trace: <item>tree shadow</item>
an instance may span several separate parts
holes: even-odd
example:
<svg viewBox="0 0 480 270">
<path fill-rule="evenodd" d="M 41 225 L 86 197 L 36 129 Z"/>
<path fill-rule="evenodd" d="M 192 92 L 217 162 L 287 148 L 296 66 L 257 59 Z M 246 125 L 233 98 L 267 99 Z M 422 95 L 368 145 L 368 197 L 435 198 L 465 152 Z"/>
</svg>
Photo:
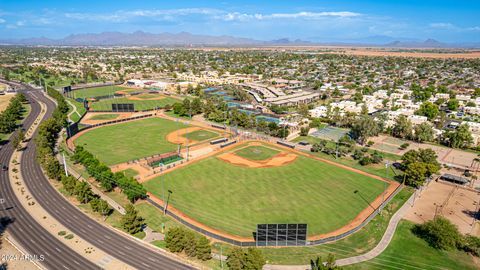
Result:
<svg viewBox="0 0 480 270">
<path fill-rule="evenodd" d="M 479 219 L 480 215 L 479 217 L 479 213 L 478 211 L 466 210 L 462 210 L 462 212 L 472 218 Z"/>
</svg>

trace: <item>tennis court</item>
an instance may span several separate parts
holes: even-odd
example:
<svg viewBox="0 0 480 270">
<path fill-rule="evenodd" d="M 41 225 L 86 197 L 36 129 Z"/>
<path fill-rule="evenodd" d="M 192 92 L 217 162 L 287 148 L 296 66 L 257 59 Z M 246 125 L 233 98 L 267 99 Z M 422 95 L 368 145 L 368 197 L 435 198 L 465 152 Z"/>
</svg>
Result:
<svg viewBox="0 0 480 270">
<path fill-rule="evenodd" d="M 328 126 L 324 128 L 316 131 L 311 134 L 311 136 L 325 140 L 337 142 L 340 138 L 347 134 L 348 134 L 349 130 L 348 129 L 344 129 Z"/>
</svg>

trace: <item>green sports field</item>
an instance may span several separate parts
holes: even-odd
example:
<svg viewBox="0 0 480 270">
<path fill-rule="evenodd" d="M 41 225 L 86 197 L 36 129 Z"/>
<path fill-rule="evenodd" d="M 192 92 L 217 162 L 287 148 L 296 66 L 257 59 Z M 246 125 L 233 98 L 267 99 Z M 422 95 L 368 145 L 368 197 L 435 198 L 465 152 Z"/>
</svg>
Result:
<svg viewBox="0 0 480 270">
<path fill-rule="evenodd" d="M 74 97 L 77 98 L 86 98 L 90 97 L 103 96 L 112 95 L 117 91 L 121 91 L 136 90 L 138 89 L 134 89 L 120 86 L 103 86 L 101 87 L 88 88 L 84 89 L 78 90 L 73 91 Z M 140 91 L 142 90 L 137 90 Z"/>
<path fill-rule="evenodd" d="M 94 129 L 85 133 L 76 139 L 74 143 L 77 145 L 84 145 L 84 147 L 102 161 L 109 165 L 116 164 L 156 154 L 173 151 L 177 149 L 177 145 L 169 142 L 165 139 L 166 135 L 175 130 L 188 127 L 188 125 L 173 121 L 154 117 L 146 119 L 117 124 Z"/>
<path fill-rule="evenodd" d="M 214 155 L 185 167 L 179 168 L 165 175 L 153 179 L 144 183 L 146 189 L 162 199 L 162 178 L 165 182 L 164 189 L 173 191 L 169 202 L 175 207 L 191 217 L 211 227 L 236 235 L 248 237 L 252 235 L 258 223 L 308 223 L 308 234 L 313 235 L 330 232 L 347 224 L 351 220 L 383 191 L 384 182 L 332 165 L 308 157 L 300 156 L 293 162 L 283 166 L 266 168 L 250 168 L 233 165 L 219 159 Z"/>
<path fill-rule="evenodd" d="M 197 130 L 192 132 L 184 134 L 183 137 L 184 137 L 190 140 L 198 141 L 198 142 L 207 140 L 212 139 L 219 136 L 219 134 L 218 133 L 206 130 Z"/>
<path fill-rule="evenodd" d="M 252 160 L 259 160 L 257 161 L 269 159 L 281 152 L 279 151 L 268 147 L 260 146 L 248 146 L 246 147 L 238 150 L 234 152 L 236 155 Z"/>
<path fill-rule="evenodd" d="M 172 105 L 179 100 L 169 97 L 165 97 L 165 98 L 157 100 L 147 100 L 149 99 L 141 100 L 131 100 L 127 98 L 119 98 L 103 100 L 95 102 L 90 103 L 91 110 L 111 110 L 112 108 L 111 103 L 133 103 L 135 107 L 135 110 L 146 110 L 165 107 L 165 105 Z"/>
</svg>

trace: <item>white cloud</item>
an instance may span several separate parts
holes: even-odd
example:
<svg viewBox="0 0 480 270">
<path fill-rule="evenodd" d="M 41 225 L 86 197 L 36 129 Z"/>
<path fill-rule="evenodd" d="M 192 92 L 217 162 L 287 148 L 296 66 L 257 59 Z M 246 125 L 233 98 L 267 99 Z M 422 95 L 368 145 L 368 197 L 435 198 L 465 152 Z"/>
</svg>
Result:
<svg viewBox="0 0 480 270">
<path fill-rule="evenodd" d="M 158 10 L 154 9 L 150 10 L 139 10 L 125 11 L 121 10 L 113 12 L 108 14 L 92 13 L 66 13 L 63 15 L 67 18 L 79 20 L 101 21 L 116 22 L 125 22 L 131 19 L 136 18 L 142 18 L 140 17 L 148 18 L 166 20 L 172 20 L 177 16 L 200 15 L 211 15 L 221 13 L 221 11 L 215 9 L 201 8 L 188 8 L 184 9 L 180 9 Z"/>
<path fill-rule="evenodd" d="M 6 22 L 6 20 L 2 19 L 1 17 L 0 20 L 0 24 L 2 24 Z"/>
<path fill-rule="evenodd" d="M 283 19 L 318 19 L 328 17 L 348 18 L 361 16 L 363 14 L 352 12 L 347 11 L 333 12 L 304 12 L 290 13 L 283 13 L 261 14 L 259 13 L 253 14 L 234 12 L 223 14 L 219 16 L 215 16 L 215 18 L 230 21 L 239 20 L 237 21 L 256 20 L 260 20 Z"/>
<path fill-rule="evenodd" d="M 460 32 L 473 31 L 480 31 L 480 26 L 465 27 L 461 27 L 453 24 L 451 23 L 440 22 L 438 23 L 431 23 L 429 24 L 430 28 L 432 28 L 442 30 L 447 30 Z"/>
<path fill-rule="evenodd" d="M 428 25 L 432 28 L 441 29 L 456 29 L 456 27 L 452 24 L 450 23 L 438 22 L 436 23 L 431 23 Z"/>
</svg>

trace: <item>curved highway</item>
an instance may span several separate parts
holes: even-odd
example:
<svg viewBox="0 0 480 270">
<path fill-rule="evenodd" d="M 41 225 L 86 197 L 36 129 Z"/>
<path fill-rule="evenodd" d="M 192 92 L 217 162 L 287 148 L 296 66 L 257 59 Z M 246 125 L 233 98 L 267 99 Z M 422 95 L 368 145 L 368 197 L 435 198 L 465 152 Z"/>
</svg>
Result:
<svg viewBox="0 0 480 270">
<path fill-rule="evenodd" d="M 27 251 L 29 255 L 36 257 L 35 261 L 48 269 L 100 269 L 100 268 L 68 247 L 40 225 L 36 221 L 21 204 L 14 193 L 8 177 L 8 171 L 0 171 L 0 197 L 6 200 L 0 209 L 0 217 L 11 220 L 6 226 L 8 233 Z M 40 104 L 31 101 L 35 100 L 31 94 L 26 93 L 26 97 L 30 101 L 31 107 L 31 113 L 25 118 L 23 126 L 27 129 L 31 126 L 33 122 L 40 113 Z M 13 147 L 10 143 L 3 145 L 0 151 L 0 164 L 8 164 L 14 151 Z"/>
<path fill-rule="evenodd" d="M 138 269 L 192 269 L 192 267 L 166 256 L 153 248 L 148 247 L 114 231 L 93 220 L 63 198 L 51 185 L 42 172 L 40 166 L 35 160 L 36 150 L 33 140 L 28 143 L 27 147 L 24 151 L 21 166 L 21 170 L 25 183 L 35 199 L 47 212 L 60 222 L 73 233 L 84 239 L 102 250 L 108 254 Z M 35 99 L 40 100 L 47 105 L 47 112 L 44 120 L 50 117 L 56 105 L 49 99 L 45 97 L 37 90 L 30 89 L 27 95 L 32 95 Z M 89 263 L 80 269 L 89 269 Z M 68 269 L 79 269 L 78 266 Z"/>
</svg>

